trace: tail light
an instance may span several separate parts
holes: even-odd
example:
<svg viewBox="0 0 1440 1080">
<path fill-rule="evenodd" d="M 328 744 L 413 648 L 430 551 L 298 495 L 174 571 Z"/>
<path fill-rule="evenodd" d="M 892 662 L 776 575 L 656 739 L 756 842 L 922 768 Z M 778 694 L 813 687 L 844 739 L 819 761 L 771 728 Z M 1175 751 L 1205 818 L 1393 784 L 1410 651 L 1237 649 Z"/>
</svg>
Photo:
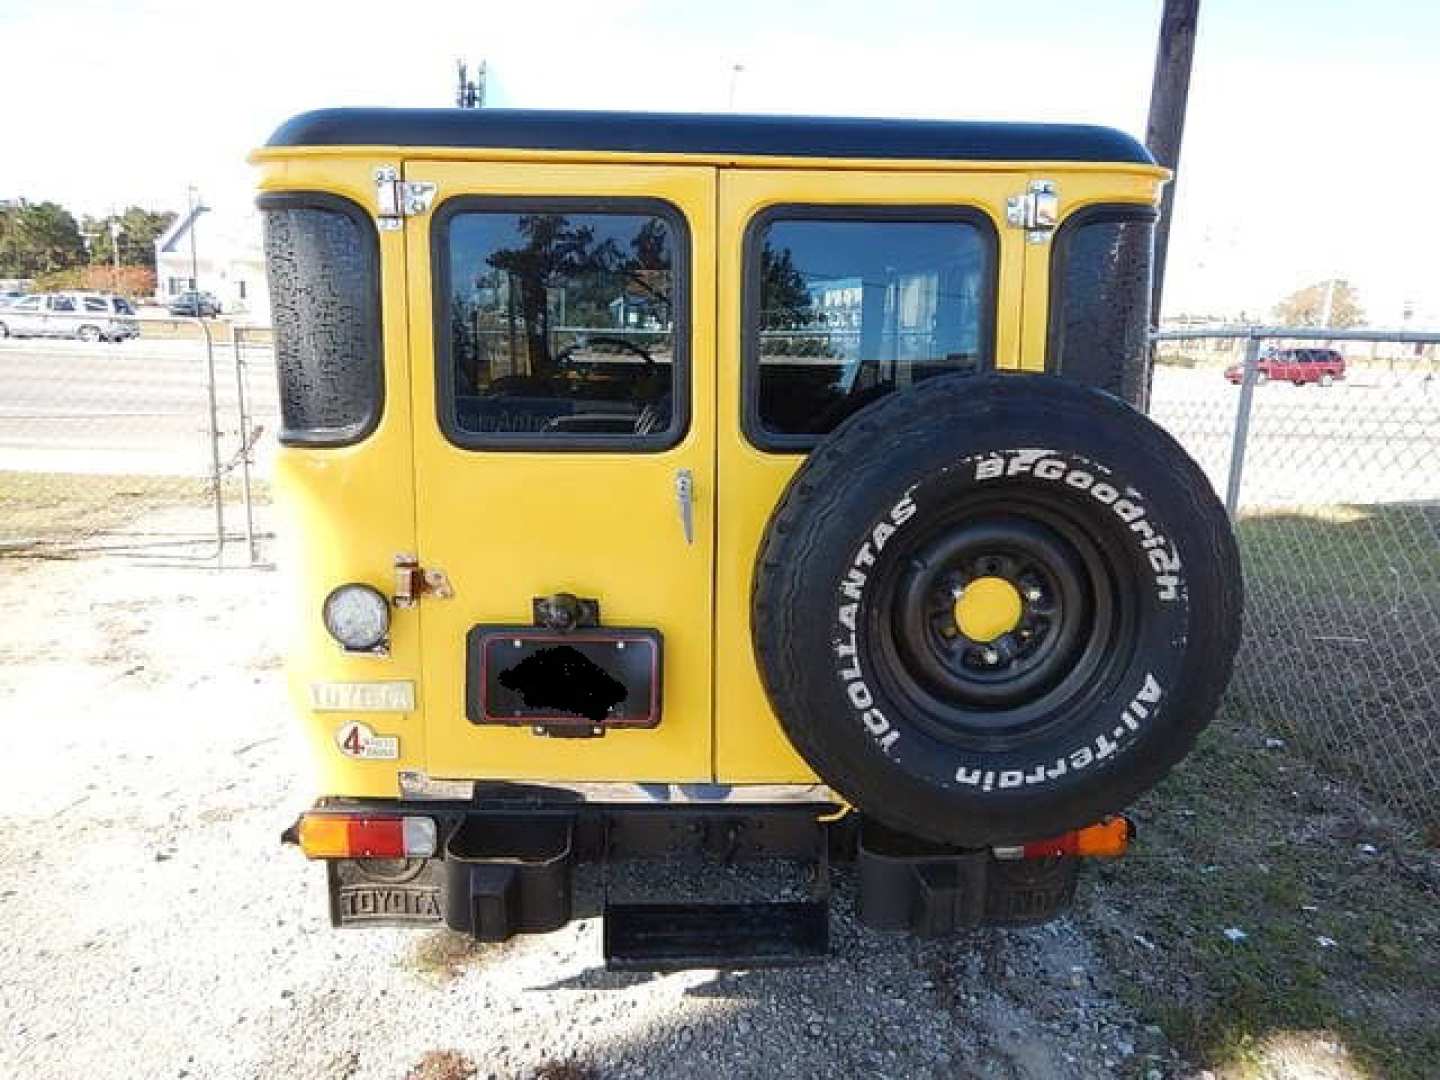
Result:
<svg viewBox="0 0 1440 1080">
<path fill-rule="evenodd" d="M 1043 858 L 1061 856 L 1115 858 L 1124 855 L 1133 836 L 1133 824 L 1124 816 L 1115 816 L 1096 824 L 1047 839 L 1009 847 L 997 847 L 992 850 L 996 858 L 1010 860 Z"/>
<path fill-rule="evenodd" d="M 428 857 L 434 855 L 437 845 L 437 828 L 434 819 L 427 817 L 397 816 L 372 816 L 315 813 L 302 815 L 296 829 L 296 838 L 304 854 L 311 859 Z"/>
</svg>

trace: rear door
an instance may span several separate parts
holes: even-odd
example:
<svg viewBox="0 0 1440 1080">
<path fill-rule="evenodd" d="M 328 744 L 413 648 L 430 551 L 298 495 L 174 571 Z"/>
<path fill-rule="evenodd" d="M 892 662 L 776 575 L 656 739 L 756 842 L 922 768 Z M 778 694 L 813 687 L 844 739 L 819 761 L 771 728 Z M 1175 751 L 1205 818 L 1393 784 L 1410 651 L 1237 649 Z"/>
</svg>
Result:
<svg viewBox="0 0 1440 1080">
<path fill-rule="evenodd" d="M 1021 289 L 1025 266 L 1023 231 L 1005 228 L 1006 198 L 1024 190 L 1026 175 L 996 171 L 724 170 L 720 184 L 719 234 L 726 239 L 719 262 L 720 334 L 717 452 L 721 490 L 716 577 L 716 776 L 722 782 L 806 782 L 813 775 L 783 734 L 761 686 L 751 644 L 750 593 L 754 562 L 770 513 L 810 447 L 854 410 L 888 391 L 943 372 L 1019 366 Z"/>
<path fill-rule="evenodd" d="M 420 603 L 429 773 L 435 776 L 516 779 L 702 781 L 712 773 L 712 577 L 714 562 L 714 169 L 690 167 L 409 160 L 404 179 L 438 186 L 432 208 L 405 228 L 410 303 L 418 556 L 424 566 L 445 572 L 455 596 Z M 487 721 L 473 691 L 485 682 L 470 635 L 476 627 L 532 625 L 535 600 L 563 593 L 598 602 L 601 626 L 655 630 L 662 636 L 659 725 L 650 730 L 612 729 L 599 737 L 560 737 Z"/>
</svg>

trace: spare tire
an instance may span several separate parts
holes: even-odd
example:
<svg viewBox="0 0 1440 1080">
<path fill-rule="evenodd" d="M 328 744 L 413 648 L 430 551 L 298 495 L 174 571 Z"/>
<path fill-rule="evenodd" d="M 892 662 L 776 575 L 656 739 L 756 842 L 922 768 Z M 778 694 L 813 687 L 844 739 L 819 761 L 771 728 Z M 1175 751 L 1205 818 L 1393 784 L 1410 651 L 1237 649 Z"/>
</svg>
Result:
<svg viewBox="0 0 1440 1080">
<path fill-rule="evenodd" d="M 1205 475 L 1174 440 L 1145 416 L 1103 392 L 1048 375 L 936 377 L 859 411 L 820 443 L 795 475 L 770 519 L 753 581 L 752 622 L 758 667 L 773 707 L 792 743 L 822 779 L 866 815 L 902 832 L 944 843 L 975 846 L 1039 839 L 1095 822 L 1129 804 L 1180 760 L 1212 717 L 1228 680 L 1239 637 L 1242 588 L 1237 548 L 1226 516 Z"/>
</svg>

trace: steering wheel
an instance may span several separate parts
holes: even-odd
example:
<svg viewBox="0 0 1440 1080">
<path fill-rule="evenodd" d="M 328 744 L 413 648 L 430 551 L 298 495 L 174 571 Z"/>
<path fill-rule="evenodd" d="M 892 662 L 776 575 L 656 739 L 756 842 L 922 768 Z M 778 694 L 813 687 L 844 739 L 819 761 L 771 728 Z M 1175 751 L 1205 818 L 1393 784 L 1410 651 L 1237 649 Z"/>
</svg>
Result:
<svg viewBox="0 0 1440 1080">
<path fill-rule="evenodd" d="M 587 338 L 579 338 L 555 354 L 555 362 L 557 369 L 569 368 L 578 372 L 589 373 L 588 369 L 594 367 L 595 361 L 573 362 L 573 355 L 582 348 L 599 345 L 617 347 L 621 350 L 640 357 L 645 366 L 645 374 L 652 373 L 655 362 L 651 353 L 641 346 L 619 336 L 598 335 Z"/>
</svg>

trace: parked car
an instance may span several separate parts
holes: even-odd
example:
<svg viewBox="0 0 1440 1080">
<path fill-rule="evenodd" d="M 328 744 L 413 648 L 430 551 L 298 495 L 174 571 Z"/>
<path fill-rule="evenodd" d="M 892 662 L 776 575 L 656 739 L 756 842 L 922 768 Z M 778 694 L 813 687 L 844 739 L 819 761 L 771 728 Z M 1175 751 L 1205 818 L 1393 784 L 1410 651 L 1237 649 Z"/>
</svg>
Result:
<svg viewBox="0 0 1440 1080">
<path fill-rule="evenodd" d="M 48 337 L 77 338 L 83 341 L 120 341 L 140 335 L 134 308 L 125 297 L 96 293 L 65 292 L 24 296 L 0 310 L 0 337 Z"/>
<path fill-rule="evenodd" d="M 1313 382 L 1325 387 L 1345 378 L 1346 359 L 1337 350 L 1326 348 L 1286 348 L 1269 350 L 1257 361 L 1257 382 L 1288 381 L 1298 386 Z M 1243 381 L 1244 369 L 1242 364 L 1235 364 L 1226 369 L 1225 376 L 1231 383 L 1238 384 Z"/>
<path fill-rule="evenodd" d="M 169 301 L 167 307 L 170 315 L 197 317 L 209 317 L 218 316 L 222 311 L 221 304 L 212 293 L 188 291 L 178 294 Z"/>
</svg>

